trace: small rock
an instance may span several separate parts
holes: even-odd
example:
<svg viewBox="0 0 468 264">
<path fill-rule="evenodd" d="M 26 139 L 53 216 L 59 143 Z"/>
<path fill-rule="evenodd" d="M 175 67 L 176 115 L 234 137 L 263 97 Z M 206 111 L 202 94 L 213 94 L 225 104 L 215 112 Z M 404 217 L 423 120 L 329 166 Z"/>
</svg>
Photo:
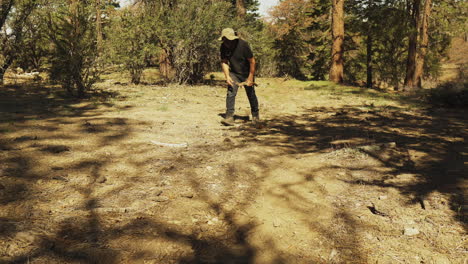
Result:
<svg viewBox="0 0 468 264">
<path fill-rule="evenodd" d="M 373 214 L 385 217 L 388 217 L 388 213 L 387 215 L 386 213 L 381 211 L 378 209 L 377 208 L 375 204 L 371 202 L 367 207 Z"/>
<path fill-rule="evenodd" d="M 214 224 L 215 224 L 219 222 L 219 219 L 216 217 L 214 217 L 210 220 L 208 220 L 208 224 L 211 224 L 209 225 Z"/>
<path fill-rule="evenodd" d="M 380 197 L 379 195 L 379 200 L 384 200 L 388 198 L 386 195 L 381 195 Z"/>
<path fill-rule="evenodd" d="M 34 242 L 35 238 L 36 237 L 32 234 L 28 232 L 18 232 L 15 236 L 15 240 L 18 242 L 28 243 L 29 244 L 33 242 Z"/>
<path fill-rule="evenodd" d="M 230 138 L 226 138 L 222 141 L 225 143 L 232 143 L 232 140 Z"/>
<path fill-rule="evenodd" d="M 218 223 L 219 221 L 220 220 L 216 217 L 214 217 L 206 222 L 208 223 L 206 224 L 210 225 L 214 225 Z"/>
<path fill-rule="evenodd" d="M 60 176 L 56 176 L 52 177 L 52 179 L 60 181 L 68 182 L 69 180 L 64 177 Z"/>
<path fill-rule="evenodd" d="M 190 199 L 194 197 L 194 194 L 190 192 L 185 192 L 187 193 L 183 193 L 180 195 L 181 197 L 190 198 Z"/>
<path fill-rule="evenodd" d="M 29 136 L 20 136 L 22 137 L 18 137 L 13 140 L 16 142 L 20 142 L 32 140 L 37 140 L 37 136 L 33 137 Z"/>
<path fill-rule="evenodd" d="M 169 200 L 169 198 L 164 196 L 158 196 L 154 198 L 153 201 L 158 202 L 165 202 Z"/>
<path fill-rule="evenodd" d="M 280 225 L 281 225 L 279 221 L 275 220 L 273 223 L 273 226 L 276 227 L 280 227 Z"/>
<path fill-rule="evenodd" d="M 61 167 L 52 167 L 51 169 L 55 171 L 59 170 L 63 170 L 65 168 Z"/>
<path fill-rule="evenodd" d="M 15 149 L 9 146 L 2 145 L 4 146 L 0 146 L 0 150 L 4 151 L 8 151 L 15 150 Z"/>
<path fill-rule="evenodd" d="M 336 249 L 332 249 L 332 250 L 329 256 L 328 260 L 330 261 L 337 256 L 335 255 L 338 255 L 338 251 Z"/>
<path fill-rule="evenodd" d="M 207 166 L 206 169 L 208 170 L 212 170 L 214 168 L 210 166 Z"/>
<path fill-rule="evenodd" d="M 433 256 L 432 259 L 432 263 L 443 264 L 449 264 L 452 262 L 445 256 L 440 255 L 436 256 Z"/>
<path fill-rule="evenodd" d="M 68 151 L 70 151 L 70 148 L 67 146 L 59 145 L 55 145 L 57 146 L 48 146 L 42 149 L 41 150 L 45 152 L 48 152 L 56 154 Z"/>
<path fill-rule="evenodd" d="M 418 229 L 417 228 L 407 227 L 404 229 L 404 233 L 403 234 L 407 236 L 411 236 L 418 235 L 420 233 Z"/>
<path fill-rule="evenodd" d="M 368 240 L 373 240 L 374 237 L 370 234 L 368 233 L 366 233 L 365 236 Z"/>
<path fill-rule="evenodd" d="M 96 180 L 97 183 L 103 183 L 107 181 L 107 178 L 103 176 L 99 176 Z"/>
</svg>

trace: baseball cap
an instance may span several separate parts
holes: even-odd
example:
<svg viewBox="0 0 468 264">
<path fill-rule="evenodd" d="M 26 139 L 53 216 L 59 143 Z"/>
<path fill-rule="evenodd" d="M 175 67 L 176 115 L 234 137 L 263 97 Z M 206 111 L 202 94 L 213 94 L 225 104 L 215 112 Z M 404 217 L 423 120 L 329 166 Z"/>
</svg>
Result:
<svg viewBox="0 0 468 264">
<path fill-rule="evenodd" d="M 225 28 L 222 30 L 221 37 L 218 39 L 220 40 L 224 39 L 222 38 L 224 37 L 229 40 L 232 40 L 240 38 L 237 36 L 236 35 L 235 31 L 231 28 Z"/>
</svg>

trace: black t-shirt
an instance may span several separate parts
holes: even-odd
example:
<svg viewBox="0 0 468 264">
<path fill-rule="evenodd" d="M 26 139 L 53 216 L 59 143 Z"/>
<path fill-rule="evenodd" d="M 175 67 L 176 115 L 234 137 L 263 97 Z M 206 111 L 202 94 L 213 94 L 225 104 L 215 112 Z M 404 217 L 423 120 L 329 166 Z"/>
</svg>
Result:
<svg viewBox="0 0 468 264">
<path fill-rule="evenodd" d="M 230 71 L 241 76 L 248 77 L 250 69 L 250 64 L 248 60 L 254 56 L 247 42 L 241 39 L 237 39 L 237 45 L 235 45 L 233 49 L 229 49 L 229 48 L 222 44 L 220 49 L 221 55 L 222 60 L 226 59 L 229 61 Z"/>
</svg>

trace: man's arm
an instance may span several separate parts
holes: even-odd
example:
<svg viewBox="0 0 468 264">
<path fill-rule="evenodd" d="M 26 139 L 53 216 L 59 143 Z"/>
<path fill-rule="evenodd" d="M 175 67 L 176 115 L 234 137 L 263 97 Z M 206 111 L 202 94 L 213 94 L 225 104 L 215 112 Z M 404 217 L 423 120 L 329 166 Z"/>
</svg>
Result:
<svg viewBox="0 0 468 264">
<path fill-rule="evenodd" d="M 254 84 L 255 70 L 256 62 L 254 57 L 250 58 L 248 58 L 249 63 L 250 67 L 249 70 L 249 75 L 246 82 L 247 82 L 247 86 L 252 86 Z"/>
<path fill-rule="evenodd" d="M 234 85 L 233 81 L 230 76 L 229 72 L 229 68 L 228 61 L 227 59 L 222 59 L 221 64 L 223 72 L 224 73 L 227 84 L 232 86 Z"/>
</svg>

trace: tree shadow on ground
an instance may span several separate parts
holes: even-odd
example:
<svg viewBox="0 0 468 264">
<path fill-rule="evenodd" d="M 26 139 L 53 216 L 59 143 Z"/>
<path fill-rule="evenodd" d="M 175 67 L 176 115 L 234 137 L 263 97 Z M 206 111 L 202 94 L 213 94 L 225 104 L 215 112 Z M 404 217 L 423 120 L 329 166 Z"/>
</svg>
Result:
<svg viewBox="0 0 468 264">
<path fill-rule="evenodd" d="M 374 152 L 363 149 L 358 150 L 378 160 L 386 167 L 391 169 L 390 178 L 396 178 L 403 174 L 413 174 L 417 180 L 403 185 L 396 185 L 388 182 L 384 179 L 361 181 L 356 184 L 364 184 L 389 188 L 395 188 L 408 197 L 410 203 L 417 203 L 426 198 L 430 193 L 437 191 L 449 195 L 452 209 L 457 216 L 457 219 L 466 225 L 466 219 L 460 209 L 466 196 L 467 146 L 465 140 L 468 136 L 467 117 L 462 113 L 440 110 L 436 111 L 432 110 L 409 111 L 376 107 L 370 110 L 361 110 L 367 107 L 353 107 L 349 106 L 338 110 L 333 108 L 311 108 L 306 110 L 304 114 L 298 116 L 292 115 L 274 117 L 268 120 L 268 125 L 262 128 L 247 125 L 242 128 L 243 132 L 240 137 L 249 141 L 268 146 L 275 146 L 282 149 L 287 153 L 292 153 L 331 152 L 338 149 L 394 142 L 399 156 L 382 158 Z"/>
<path fill-rule="evenodd" d="M 135 263 L 147 261 L 157 263 L 254 263 L 261 250 L 270 250 L 272 255 L 270 263 L 322 263 L 327 261 L 317 256 L 309 256 L 304 260 L 276 247 L 274 235 L 266 237 L 262 247 L 253 244 L 248 238 L 258 224 L 255 220 L 241 222 L 236 217 L 257 197 L 261 182 L 271 176 L 272 171 L 282 166 L 272 167 L 268 160 L 287 154 L 304 154 L 383 142 L 396 142 L 400 151 L 426 153 L 421 159 L 403 163 L 399 158 L 382 158 L 369 150 L 368 155 L 373 155 L 391 169 L 394 178 L 403 173 L 412 173 L 421 178 L 420 182 L 403 186 L 393 186 L 389 183 L 368 181 L 364 184 L 396 188 L 410 197 L 423 197 L 432 191 L 448 192 L 454 185 L 458 187 L 463 180 L 461 168 L 463 142 L 453 140 L 454 135 L 466 136 L 466 123 L 459 117 L 446 117 L 421 113 L 380 110 L 365 111 L 352 107 L 343 108 L 339 113 L 330 108 L 310 108 L 302 115 L 282 116 L 270 119 L 267 126 L 259 129 L 248 125 L 239 127 L 244 131 L 238 138 L 244 143 L 240 145 L 215 144 L 190 147 L 185 152 L 171 151 L 156 152 L 152 158 L 139 159 L 138 157 L 153 150 L 145 144 L 125 142 L 133 135 L 133 128 L 145 124 L 122 118 L 106 118 L 91 105 L 68 114 L 53 113 L 45 118 L 48 122 L 43 131 L 58 131 L 63 124 L 74 126 L 76 134 L 63 136 L 62 140 L 77 141 L 91 133 L 98 134 L 98 139 L 92 147 L 102 148 L 111 144 L 120 144 L 125 150 L 119 153 L 97 153 L 91 157 L 56 165 L 59 173 L 62 167 L 72 168 L 75 172 L 89 176 L 61 183 L 66 190 L 66 197 L 75 195 L 79 197 L 71 209 L 75 213 L 64 217 L 55 212 L 42 209 L 41 205 L 50 202 L 41 192 L 43 183 L 54 180 L 52 171 L 38 171 L 34 168 L 40 158 L 35 151 L 32 155 L 15 150 L 37 148 L 45 155 L 53 155 L 60 149 L 41 142 L 47 138 L 30 136 L 13 141 L 2 136 L 1 141 L 8 154 L 0 157 L 4 176 L 10 183 L 5 184 L 7 195 L 2 198 L 0 206 L 9 206 L 6 215 L 0 215 L 0 237 L 11 237 L 28 240 L 28 232 L 32 232 L 33 246 L 23 248 L 7 259 L 8 263 L 27 263 L 31 260 L 79 263 Z M 127 202 L 160 195 L 151 192 L 151 187 L 159 187 L 164 178 L 180 179 L 188 182 L 196 194 L 189 203 L 201 202 L 224 222 L 225 226 L 216 230 L 205 223 L 174 223 L 164 217 L 165 213 L 179 204 L 183 197 L 163 202 L 154 202 L 142 211 L 129 211 L 124 207 L 109 207 L 118 197 Z M 256 158 L 246 157 L 242 168 L 228 162 L 222 172 L 226 185 L 221 194 L 222 200 L 209 195 L 206 180 L 197 168 L 207 166 L 214 153 L 235 151 L 250 143 L 260 146 L 278 147 L 279 151 L 271 154 L 259 154 Z M 320 233 L 330 244 L 339 243 L 348 247 L 341 252 L 347 259 L 366 263 L 366 257 L 360 250 L 360 243 L 356 233 L 356 222 L 344 208 L 333 213 L 337 223 L 343 227 L 343 233 L 336 234 L 316 222 L 304 220 L 310 231 Z M 288 207 L 307 219 L 313 212 L 305 210 L 296 202 L 307 200 L 293 188 L 305 184 L 325 167 L 317 171 L 300 172 L 304 180 L 292 184 L 279 186 L 283 193 L 269 193 L 274 197 L 285 200 Z M 106 185 L 98 179 L 113 178 L 107 173 L 113 157 L 131 164 L 132 171 L 124 174 L 123 184 Z M 54 228 L 46 232 L 37 230 L 45 219 L 54 223 Z M 242 184 L 248 181 L 252 184 L 242 193 L 236 193 L 235 184 Z M 146 246 L 150 241 L 172 242 L 170 248 L 166 245 Z M 27 123 L 18 128 L 25 135 L 32 127 Z M 224 205 L 234 200 L 234 208 L 227 209 Z M 454 202 L 461 192 L 450 193 Z M 2 120 L 4 124 L 17 120 L 13 118 Z M 454 168 L 449 177 L 441 175 Z M 259 167 L 259 172 L 251 172 L 251 167 Z M 22 206 L 26 210 L 16 211 L 15 206 Z M 452 160 L 453 165 L 447 167 L 446 160 Z M 241 175 L 256 176 L 249 180 Z M 17 195 L 14 200 L 7 200 L 13 194 Z M 137 242 L 140 248 L 129 247 Z M 74 146 L 62 145 L 75 151 Z M 149 173 L 155 166 L 158 171 Z M 144 192 L 139 197 L 137 191 Z M 441 167 L 440 171 L 432 170 Z"/>
<path fill-rule="evenodd" d="M 6 190 L 2 194 L 1 205 L 6 209 L 0 220 L 0 236 L 13 243 L 9 249 L 10 256 L 2 259 L 8 263 L 27 263 L 32 260 L 49 262 L 90 263 L 134 263 L 151 260 L 157 263 L 254 263 L 259 251 L 268 249 L 271 253 L 270 263 L 287 263 L 299 258 L 275 247 L 275 236 L 265 238 L 264 245 L 260 248 L 247 239 L 258 223 L 254 221 L 240 222 L 236 219 L 237 213 L 243 211 L 255 197 L 256 191 L 263 178 L 269 177 L 272 168 L 264 162 L 265 156 L 249 161 L 248 165 L 260 167 L 262 171 L 242 197 L 227 188 L 222 194 L 223 200 L 214 199 L 206 192 L 206 183 L 201 179 L 194 179 L 195 170 L 189 169 L 182 171 L 171 168 L 173 163 L 188 169 L 200 166 L 200 156 L 209 156 L 218 150 L 231 151 L 238 146 L 199 146 L 189 150 L 197 155 L 184 157 L 162 156 L 167 162 L 160 171 L 171 176 L 178 174 L 190 182 L 196 193 L 197 200 L 207 205 L 226 225 L 214 234 L 206 224 L 201 228 L 195 224 L 188 230 L 161 217 L 170 205 L 153 204 L 150 208 L 160 216 L 156 217 L 145 212 L 133 212 L 126 209 L 103 207 L 105 203 L 141 184 L 146 190 L 153 186 L 159 186 L 157 182 L 135 181 L 140 180 L 154 160 L 138 160 L 137 156 L 150 150 L 146 144 L 129 145 L 124 142 L 132 135 L 133 126 L 145 125 L 121 118 L 104 118 L 101 111 L 94 108 L 85 108 L 71 116 L 58 114 L 45 116 L 39 121 L 47 121 L 42 130 L 46 134 L 51 131 L 60 131 L 62 125 L 73 126 L 76 134 L 42 136 L 28 135 L 35 125 L 27 123 L 11 132 L 27 135 L 12 140 L 2 136 L 3 146 L 11 148 L 0 158 L 5 168 L 2 175 Z M 78 141 L 90 133 L 98 135 L 99 139 L 93 147 L 103 147 L 110 144 L 123 144 L 129 149 L 115 156 L 126 158 L 134 170 L 122 185 L 108 187 L 106 191 L 99 193 L 105 186 L 98 180 L 109 176 L 106 168 L 111 164 L 108 154 L 96 154 L 90 157 L 57 165 L 52 170 L 38 171 L 35 166 L 41 161 L 40 152 L 48 158 L 84 150 L 68 144 L 52 145 L 47 140 L 58 140 Z M 60 207 L 43 209 L 43 205 L 57 201 L 50 201 L 42 185 L 57 182 L 56 192 L 66 191 L 66 195 L 79 197 L 71 209 L 75 216 L 60 215 Z M 144 244 L 144 241 L 161 240 L 172 242 L 175 249 L 156 254 L 150 249 L 144 248 L 127 252 L 125 247 L 112 244 L 116 240 L 121 241 L 126 239 Z M 245 182 L 237 175 L 251 175 L 251 171 L 228 166 L 225 171 L 227 185 Z M 352 231 L 348 237 L 338 237 L 319 226 L 310 225 L 310 230 L 318 230 L 332 241 L 350 240 L 352 245 L 356 247 Z M 346 212 L 340 212 L 335 216 L 353 231 L 353 223 L 348 218 Z M 86 174 L 87 178 L 76 179 L 59 173 L 69 170 L 75 173 Z M 37 230 L 45 221 L 54 223 L 50 230 Z M 235 200 L 235 206 L 229 210 L 223 207 L 225 201 Z M 321 258 L 309 256 L 301 261 L 324 262 Z M 14 123 L 15 118 L 4 121 Z M 358 256 L 355 250 L 350 255 Z M 130 201 L 139 197 L 129 197 Z"/>
<path fill-rule="evenodd" d="M 129 182 L 98 195 L 97 188 L 102 186 L 99 179 L 108 177 L 105 167 L 110 164 L 109 157 L 105 154 L 63 163 L 45 171 L 37 168 L 42 161 L 41 153 L 48 159 L 53 159 L 57 156 L 87 151 L 74 143 L 91 133 L 98 136 L 99 140 L 95 147 L 104 147 L 111 144 L 120 144 L 130 137 L 134 126 L 145 125 L 122 118 L 105 118 L 101 116 L 104 111 L 99 109 L 101 102 L 92 101 L 88 104 L 75 106 L 79 101 L 72 98 L 57 97 L 52 90 L 38 86 L 7 86 L 0 92 L 1 98 L 0 111 L 2 117 L 0 125 L 4 125 L 0 139 L 1 148 L 0 167 L 2 181 L 0 187 L 0 204 L 3 208 L 0 218 L 0 237 L 10 242 L 5 251 L 9 257 L 1 257 L 0 262 L 15 263 L 29 263 L 30 260 L 63 262 L 98 263 L 122 263 L 119 259 L 123 255 L 131 255 L 136 262 L 154 256 L 143 250 L 136 252 L 123 252 L 109 248 L 109 241 L 127 235 L 149 239 L 154 238 L 162 238 L 182 244 L 188 243 L 192 251 L 179 256 L 167 255 L 155 256 L 160 259 L 180 263 L 202 263 L 214 260 L 227 260 L 232 263 L 250 263 L 254 251 L 245 242 L 245 233 L 249 230 L 248 226 L 238 227 L 228 220 L 236 234 L 235 247 L 218 237 L 199 238 L 197 233 L 188 233 L 152 218 L 147 219 L 144 214 L 136 214 L 117 228 L 113 222 L 123 218 L 120 211 L 103 211 L 100 203 L 108 197 L 112 197 L 133 187 L 130 176 Z M 57 191 L 66 191 L 67 195 L 80 197 L 73 209 L 81 214 L 65 218 L 53 212 L 60 208 L 42 209 L 46 204 L 57 201 L 50 201 L 43 185 L 55 182 Z M 138 176 L 144 173 L 148 160 L 139 161 L 128 158 L 136 170 L 132 175 Z M 84 183 L 82 176 L 77 183 L 75 175 L 61 174 L 62 171 L 85 174 Z M 73 133 L 49 134 L 61 131 L 65 125 L 73 128 Z M 46 225 L 52 230 L 40 230 L 38 226 L 45 225 L 43 221 L 52 222 L 57 226 Z M 50 140 L 72 142 L 73 144 L 50 144 Z M 144 149 L 148 146 L 133 145 L 134 149 Z M 133 150 L 132 154 L 125 152 L 121 155 L 137 156 Z M 41 122 L 41 127 L 37 129 L 37 122 Z"/>
</svg>

